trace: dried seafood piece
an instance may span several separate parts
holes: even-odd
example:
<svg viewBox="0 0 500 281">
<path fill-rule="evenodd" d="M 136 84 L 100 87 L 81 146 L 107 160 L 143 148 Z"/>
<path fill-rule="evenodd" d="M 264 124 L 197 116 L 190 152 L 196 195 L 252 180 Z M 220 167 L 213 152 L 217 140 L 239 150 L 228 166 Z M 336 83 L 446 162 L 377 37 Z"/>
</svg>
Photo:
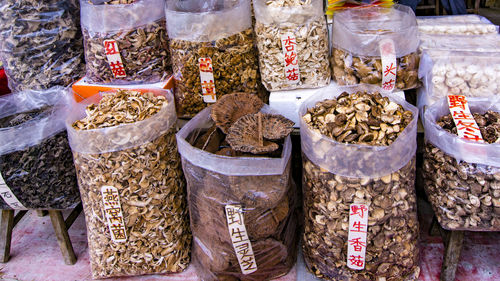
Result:
<svg viewBox="0 0 500 281">
<path fill-rule="evenodd" d="M 8 78 L 10 89 L 14 92 L 32 89 L 47 89 L 58 85 L 67 86 L 82 76 L 84 71 L 83 47 L 80 29 L 80 10 L 77 0 L 46 0 L 42 1 L 26 0 L 5 0 L 0 2 L 0 56 Z"/>
<path fill-rule="evenodd" d="M 363 83 L 381 85 L 382 81 L 382 63 L 380 57 L 357 57 L 341 49 L 333 48 L 331 58 L 332 76 L 339 85 L 353 85 Z M 416 52 L 415 52 L 396 59 L 396 63 L 397 67 L 395 88 L 402 90 L 416 88 L 419 82 L 418 77 L 418 71 L 420 58 Z"/>
<path fill-rule="evenodd" d="M 259 113 L 255 114 L 249 114 L 242 117 L 232 125 L 226 138 L 232 149 L 239 151 L 257 154 L 271 152 L 278 149 L 279 145 L 273 142 L 268 141 L 263 139 L 265 138 L 274 140 L 283 138 L 289 135 L 293 129 L 294 122 L 287 119 L 280 115 L 265 114 Z"/>
<path fill-rule="evenodd" d="M 264 104 L 256 95 L 245 93 L 239 92 L 241 93 L 234 93 L 226 95 L 221 98 L 212 106 L 211 117 L 214 121 L 217 126 L 226 134 L 233 123 L 237 121 L 241 117 L 248 114 L 253 114 L 259 112 Z"/>
<path fill-rule="evenodd" d="M 329 137 L 339 142 L 350 143 L 361 143 L 373 145 L 390 145 L 406 127 L 410 123 L 413 118 L 412 112 L 404 110 L 402 106 L 392 101 L 378 93 L 371 94 L 366 92 L 359 92 L 351 94 L 344 92 L 335 99 L 318 102 L 315 107 L 310 108 L 306 114 L 302 117 L 307 124 L 312 128 Z"/>
<path fill-rule="evenodd" d="M 418 224 L 416 209 L 416 196 L 414 187 L 415 171 L 415 158 L 399 170 L 380 178 L 356 178 L 344 177 L 333 174 L 316 165 L 303 154 L 304 168 L 304 194 L 305 230 L 303 238 L 303 248 L 305 261 L 309 270 L 318 277 L 330 280 L 376 280 L 383 278 L 390 280 L 409 280 L 417 277 L 419 273 Z M 347 268 L 347 251 L 349 219 L 349 206 L 353 203 L 363 203 L 369 205 L 369 211 L 365 269 L 360 271 Z"/>
<path fill-rule="evenodd" d="M 259 51 L 259 59 L 262 82 L 268 91 L 273 91 L 298 88 L 312 88 L 326 86 L 330 81 L 330 69 L 328 57 L 328 36 L 325 18 L 321 15 L 302 24 L 298 24 L 290 23 L 285 27 L 274 24 L 267 25 L 257 21 L 255 27 L 255 31 L 257 38 L 257 44 Z M 300 75 L 300 81 L 297 85 L 290 84 L 287 80 L 285 73 L 285 57 L 282 50 L 281 35 L 286 33 L 291 33 L 295 35 L 296 39 L 297 58 Z M 279 3 L 285 6 L 288 1 L 269 1 L 269 6 L 275 6 Z M 304 4 L 311 1 L 305 1 Z"/>
<path fill-rule="evenodd" d="M 185 195 L 185 184 L 181 168 L 180 157 L 177 151 L 174 126 L 167 130 L 152 121 L 148 126 L 144 126 L 145 133 L 151 130 L 157 132 L 158 137 L 137 146 L 110 152 L 82 153 L 73 151 L 86 219 L 92 270 L 93 278 L 179 272 L 186 268 L 190 260 L 191 237 Z M 97 106 L 89 106 L 86 118 L 72 124 L 77 131 L 115 126 L 145 120 L 160 112 L 167 102 L 163 96 L 155 96 L 151 93 L 140 94 L 133 91 L 119 91 L 114 94 L 105 94 Z M 113 186 L 118 190 L 127 238 L 126 243 L 114 242 L 111 238 L 104 214 L 101 187 L 107 185 Z M 89 139 L 89 147 L 93 147 L 95 139 Z M 121 132 L 125 135 L 129 133 L 125 129 Z M 104 136 L 108 130 L 102 130 Z"/>
<path fill-rule="evenodd" d="M 175 39 L 170 40 L 170 49 L 174 74 L 176 81 L 176 89 L 175 94 L 177 111 L 179 116 L 186 117 L 192 117 L 209 105 L 203 101 L 199 65 L 199 58 L 210 57 L 212 61 L 215 87 L 216 94 L 218 99 L 227 94 L 237 92 L 256 93 L 261 100 L 265 101 L 266 95 L 259 82 L 260 78 L 258 67 L 257 51 L 254 45 L 254 38 L 252 27 L 236 34 L 211 42 L 193 42 Z"/>
<path fill-rule="evenodd" d="M 426 191 L 440 224 L 446 229 L 455 230 L 496 231 L 500 230 L 500 167 L 480 164 L 475 164 L 457 160 L 429 142 L 426 142 L 424 154 L 423 173 Z M 500 142 L 500 112 L 488 111 L 483 114 L 473 113 L 474 117 L 481 131 L 484 140 L 491 144 Z M 458 134 L 452 116 L 448 114 L 440 118 L 436 123 L 446 131 L 453 134 Z"/>
<path fill-rule="evenodd" d="M 96 32 L 88 30 L 84 27 L 82 31 L 84 40 L 86 65 L 86 77 L 90 82 L 99 83 L 114 83 L 137 82 L 152 83 L 161 81 L 171 74 L 170 56 L 168 50 L 168 38 L 165 19 L 160 20 L 140 26 L 133 30 L 122 30 L 114 32 Z M 126 77 L 122 78 L 115 78 L 111 70 L 106 54 L 104 43 L 105 40 L 115 40 L 118 46 Z"/>
</svg>

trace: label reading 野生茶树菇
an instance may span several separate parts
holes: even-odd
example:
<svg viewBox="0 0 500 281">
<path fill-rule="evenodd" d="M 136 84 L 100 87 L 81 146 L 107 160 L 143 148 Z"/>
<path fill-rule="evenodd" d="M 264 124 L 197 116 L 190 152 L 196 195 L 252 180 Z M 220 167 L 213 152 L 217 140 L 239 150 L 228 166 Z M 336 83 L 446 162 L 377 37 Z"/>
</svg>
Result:
<svg viewBox="0 0 500 281">
<path fill-rule="evenodd" d="M 199 66 L 201 83 L 203 99 L 205 103 L 215 103 L 217 100 L 216 96 L 215 83 L 213 72 L 212 60 L 208 57 L 204 58 L 199 58 Z"/>
</svg>

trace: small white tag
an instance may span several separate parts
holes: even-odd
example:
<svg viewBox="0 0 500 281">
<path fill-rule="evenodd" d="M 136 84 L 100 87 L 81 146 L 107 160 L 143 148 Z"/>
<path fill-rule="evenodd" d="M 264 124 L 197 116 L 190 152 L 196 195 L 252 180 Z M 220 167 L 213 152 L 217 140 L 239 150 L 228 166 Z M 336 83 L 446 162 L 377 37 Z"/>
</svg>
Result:
<svg viewBox="0 0 500 281">
<path fill-rule="evenodd" d="M 484 143 L 484 140 L 480 131 L 480 129 L 475 120 L 470 110 L 466 97 L 462 95 L 448 95 L 448 103 L 451 114 L 457 129 L 458 136 L 465 139 L 474 141 Z"/>
<path fill-rule="evenodd" d="M 111 237 L 114 242 L 127 242 L 127 235 L 120 200 L 118 189 L 112 186 L 101 186 L 101 193 L 103 201 L 104 211 L 106 218 Z"/>
<path fill-rule="evenodd" d="M 122 78 L 126 77 L 126 74 L 125 70 L 120 54 L 117 42 L 114 40 L 105 40 L 104 43 L 105 52 L 108 62 L 114 77 L 117 78 Z"/>
<path fill-rule="evenodd" d="M 200 76 L 202 89 L 203 99 L 205 103 L 215 103 L 217 99 L 216 96 L 215 84 L 214 79 L 212 62 L 211 58 L 208 57 L 204 58 L 199 58 L 199 62 Z"/>
<path fill-rule="evenodd" d="M 5 182 L 0 172 L 0 195 L 5 202 L 13 209 L 18 210 L 25 210 L 27 209 L 17 198 Z"/>
<path fill-rule="evenodd" d="M 352 269 L 361 270 L 365 268 L 365 254 L 367 245 L 366 240 L 368 224 L 368 206 L 364 204 L 351 204 L 349 212 L 349 224 L 348 241 L 347 262 L 347 266 Z"/>
<path fill-rule="evenodd" d="M 300 72 L 298 63 L 298 59 L 297 44 L 295 35 L 291 33 L 286 33 L 281 35 L 282 50 L 284 55 L 284 64 L 285 66 L 284 71 L 284 75 L 287 83 L 292 84 L 296 84 L 300 82 Z"/>
<path fill-rule="evenodd" d="M 244 275 L 251 274 L 257 270 L 257 266 L 251 243 L 248 236 L 244 221 L 243 211 L 241 205 L 226 205 L 225 208 L 226 215 L 229 233 L 241 270 Z"/>
<path fill-rule="evenodd" d="M 389 39 L 385 39 L 380 41 L 379 45 L 381 57 L 382 67 L 382 88 L 385 90 L 390 91 L 394 90 L 396 81 L 397 65 L 395 50 L 394 44 L 393 40 Z"/>
</svg>

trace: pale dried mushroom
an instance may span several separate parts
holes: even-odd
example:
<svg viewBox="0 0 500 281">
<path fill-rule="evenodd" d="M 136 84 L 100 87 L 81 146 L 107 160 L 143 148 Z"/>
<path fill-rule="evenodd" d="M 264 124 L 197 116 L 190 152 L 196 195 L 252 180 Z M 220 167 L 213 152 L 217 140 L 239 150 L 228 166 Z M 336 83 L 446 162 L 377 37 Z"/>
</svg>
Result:
<svg viewBox="0 0 500 281">
<path fill-rule="evenodd" d="M 211 117 L 214 121 L 218 128 L 220 128 L 223 133 L 227 134 L 229 129 L 233 123 L 237 121 L 241 117 L 248 114 L 253 114 L 259 112 L 264 104 L 256 95 L 240 92 L 234 93 L 223 96 L 212 106 Z"/>
<path fill-rule="evenodd" d="M 151 122 L 143 127 L 143 137 L 153 131 L 158 137 L 134 147 L 86 153 L 73 151 L 86 219 L 93 278 L 179 272 L 186 268 L 190 260 L 191 237 L 185 195 L 185 185 L 175 137 L 175 125 L 167 129 L 164 122 Z M 146 121 L 159 114 L 168 114 L 167 110 L 163 110 L 168 101 L 162 96 L 156 96 L 151 93 L 142 94 L 132 91 L 119 91 L 114 94 L 105 94 L 98 105 L 89 106 L 86 117 L 72 124 L 76 129 L 73 138 L 78 138 L 78 132 L 90 130 L 107 137 L 108 128 L 123 128 L 120 133 L 124 136 L 129 133 L 125 125 L 140 121 Z M 121 205 L 127 238 L 126 242 L 113 242 L 104 215 L 101 187 L 106 185 L 117 188 Z M 87 139 L 89 148 L 100 147 L 92 143 L 96 139 Z"/>
<path fill-rule="evenodd" d="M 425 182 L 425 189 L 439 222 L 444 228 L 453 230 L 496 231 L 500 230 L 500 167 L 465 162 L 457 160 L 429 142 L 426 142 L 424 154 L 423 175 Z M 500 112 L 488 111 L 483 114 L 473 113 L 474 117 L 480 129 L 484 140 L 491 144 L 500 142 Z M 458 134 L 451 114 L 439 118 L 437 124 L 446 131 L 453 134 Z"/>
</svg>

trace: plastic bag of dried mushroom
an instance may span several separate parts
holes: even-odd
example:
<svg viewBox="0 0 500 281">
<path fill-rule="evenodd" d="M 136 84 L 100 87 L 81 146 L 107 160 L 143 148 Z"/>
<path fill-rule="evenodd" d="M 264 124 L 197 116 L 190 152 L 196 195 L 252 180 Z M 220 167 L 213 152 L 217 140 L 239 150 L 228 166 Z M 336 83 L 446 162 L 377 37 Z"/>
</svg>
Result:
<svg viewBox="0 0 500 281">
<path fill-rule="evenodd" d="M 375 87 L 358 87 L 341 87 L 336 91 L 322 90 L 304 102 L 300 109 L 300 120 L 303 161 L 303 180 L 305 231 L 303 238 L 303 252 L 308 269 L 317 276 L 331 280 L 405 280 L 419 278 L 418 226 L 414 183 L 415 171 L 417 109 L 400 98 L 381 95 Z M 353 238 L 363 233 L 364 237 Z"/>
<path fill-rule="evenodd" d="M 286 274 L 294 264 L 298 239 L 296 231 L 298 227 L 296 189 L 290 174 L 291 139 L 288 135 L 292 130 L 293 122 L 279 115 L 269 114 L 270 110 L 254 94 L 236 93 L 224 96 L 213 106 L 203 110 L 182 128 L 177 135 L 178 142 L 188 189 L 188 198 L 194 242 L 193 247 L 193 261 L 202 280 L 269 280 Z"/>
<path fill-rule="evenodd" d="M 1 0 L 0 5 L 0 59 L 3 63 L 9 82 L 9 88 L 14 92 L 33 89 L 37 90 L 50 88 L 57 85 L 67 86 L 82 76 L 84 65 L 82 39 L 80 31 L 80 10 L 77 0 L 46 0 L 42 1 L 30 0 Z"/>
<path fill-rule="evenodd" d="M 86 109 L 81 106 L 76 106 L 66 125 L 75 163 L 86 219 L 92 274 L 94 278 L 148 274 L 181 272 L 187 267 L 190 260 L 191 235 L 185 193 L 185 184 L 175 138 L 176 118 L 173 96 L 166 90 L 147 90 L 142 94 L 136 91 L 118 90 L 97 95 L 83 102 L 89 104 Z"/>
<path fill-rule="evenodd" d="M 471 141 L 460 138 L 457 134 L 457 129 L 451 116 L 447 101 L 444 99 L 426 108 L 424 125 L 426 142 L 424 154 L 423 175 L 425 182 L 425 190 L 427 194 L 441 226 L 450 230 L 491 231 L 500 231 L 500 110 L 500 99 L 496 96 L 489 98 L 467 98 L 470 109 L 485 142 L 481 143 Z"/>
<path fill-rule="evenodd" d="M 80 201 L 75 170 L 64 124 L 66 101 L 64 87 L 55 87 L 48 90 L 40 91 L 25 91 L 0 97 L 0 209 L 67 209 L 74 208 Z"/>
<path fill-rule="evenodd" d="M 86 65 L 86 77 L 88 81 L 96 83 L 104 83 L 125 84 L 146 82 L 151 83 L 162 81 L 171 73 L 170 59 L 168 49 L 168 39 L 164 14 L 165 0 L 145 0 L 135 1 L 131 0 L 113 1 L 96 1 L 80 0 L 81 6 L 81 23 L 84 41 Z"/>
<path fill-rule="evenodd" d="M 170 50 L 172 57 L 173 74 L 175 79 L 175 94 L 177 109 L 179 117 L 192 117 L 224 95 L 234 92 L 240 92 L 257 93 L 264 101 L 266 93 L 260 83 L 260 75 L 258 69 L 258 61 L 257 50 L 254 43 L 254 34 L 252 28 L 250 4 L 249 0 L 226 1 L 221 8 L 219 4 L 209 8 L 196 6 L 197 1 L 182 1 L 172 0 L 167 3 L 166 15 L 168 32 L 170 39 Z M 185 4 L 195 2 L 190 5 Z"/>
<path fill-rule="evenodd" d="M 255 34 L 256 32 L 262 83 L 269 91 L 286 90 L 300 88 L 313 88 L 327 86 L 330 81 L 330 70 L 328 58 L 329 47 L 326 21 L 323 11 L 323 2 L 319 0 L 254 0 L 254 5 L 256 17 Z"/>
<path fill-rule="evenodd" d="M 370 84 L 377 85 L 385 89 L 397 89 L 401 90 L 419 87 L 418 75 L 419 59 L 417 52 L 419 41 L 415 15 L 411 9 L 406 6 L 394 5 L 393 8 L 373 7 L 358 9 L 349 9 L 335 13 L 332 37 L 331 65 L 333 70 L 333 78 L 339 85 Z"/>
</svg>

